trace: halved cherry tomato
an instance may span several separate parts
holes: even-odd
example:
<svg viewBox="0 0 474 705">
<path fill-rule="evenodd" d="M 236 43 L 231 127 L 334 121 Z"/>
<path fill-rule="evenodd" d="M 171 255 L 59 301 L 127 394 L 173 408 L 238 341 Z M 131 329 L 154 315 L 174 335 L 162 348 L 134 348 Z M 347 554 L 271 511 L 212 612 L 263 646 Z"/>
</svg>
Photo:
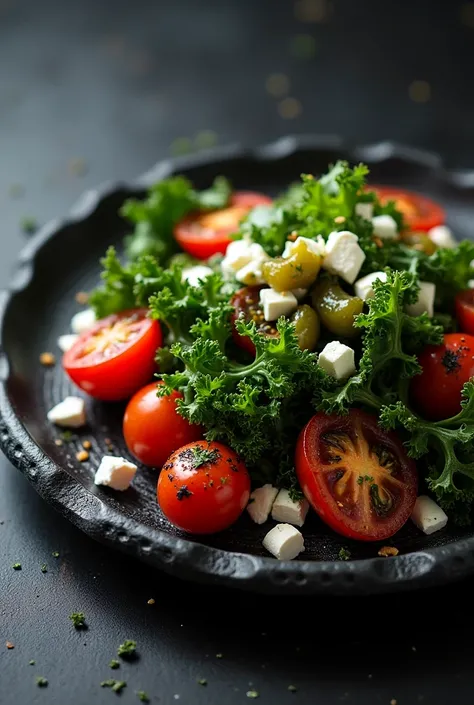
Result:
<svg viewBox="0 0 474 705">
<path fill-rule="evenodd" d="M 240 222 L 256 205 L 269 205 L 273 202 L 268 196 L 255 192 L 237 191 L 231 197 L 229 206 L 223 209 L 209 212 L 199 212 L 190 214 L 177 224 L 174 231 L 177 242 L 184 251 L 199 259 L 207 259 L 213 255 L 219 253 L 225 254 L 227 247 L 231 241 L 230 236 L 238 231 Z"/>
<path fill-rule="evenodd" d="M 129 402 L 126 408 L 123 421 L 123 435 L 129 451 L 141 462 L 146 465 L 161 468 L 173 451 L 184 445 L 202 438 L 202 427 L 191 424 L 176 411 L 176 401 L 183 397 L 177 390 L 166 396 L 157 397 L 157 383 L 152 383 L 137 391 Z"/>
<path fill-rule="evenodd" d="M 187 532 L 198 534 L 212 534 L 226 529 L 237 520 L 247 505 L 250 494 L 250 478 L 246 467 L 235 453 L 225 445 L 215 442 L 199 441 L 187 445 L 172 454 L 162 469 L 157 486 L 157 498 L 161 509 L 170 522 Z"/>
<path fill-rule="evenodd" d="M 474 289 L 469 289 L 459 292 L 456 296 L 455 301 L 456 317 L 460 327 L 463 332 L 474 335 Z"/>
<path fill-rule="evenodd" d="M 253 320 L 256 324 L 258 332 L 268 337 L 278 337 L 278 333 L 273 322 L 268 322 L 264 317 L 263 310 L 260 305 L 259 298 L 260 292 L 263 286 L 249 286 L 239 290 L 232 296 L 230 304 L 234 307 L 234 311 L 231 317 L 233 338 L 237 345 L 255 357 L 255 347 L 249 336 L 241 336 L 237 331 L 235 327 L 235 322 L 238 318 L 242 318 L 247 322 Z"/>
<path fill-rule="evenodd" d="M 147 317 L 147 309 L 135 309 L 112 315 L 98 321 L 91 330 L 81 335 L 73 347 L 63 355 L 63 367 L 74 383 L 90 395 L 104 401 L 115 401 L 129 398 L 140 387 L 149 382 L 157 368 L 154 359 L 157 348 L 162 345 L 162 335 L 159 323 Z"/>
<path fill-rule="evenodd" d="M 384 431 L 378 426 L 376 417 L 359 410 L 351 410 L 347 416 L 316 414 L 302 431 L 297 442 L 295 462 L 300 485 L 306 497 L 323 521 L 335 531 L 349 538 L 364 541 L 384 540 L 394 535 L 408 520 L 415 504 L 417 493 L 417 475 L 415 463 L 408 456 L 401 442 L 394 433 Z"/>
<path fill-rule="evenodd" d="M 377 186 L 369 185 L 368 189 L 375 192 L 383 205 L 391 201 L 395 201 L 397 209 L 402 212 L 406 224 L 411 231 L 427 231 L 436 226 L 444 223 L 446 219 L 446 215 L 444 209 L 432 199 L 417 193 L 395 187 Z"/>
<path fill-rule="evenodd" d="M 419 356 L 419 362 L 423 370 L 422 374 L 411 379 L 410 392 L 413 403 L 417 410 L 427 419 L 434 421 L 449 418 L 457 414 L 461 409 L 461 393 L 464 383 L 474 376 L 474 336 L 460 333 L 445 334 L 443 344 L 436 346 L 427 346 Z"/>
</svg>

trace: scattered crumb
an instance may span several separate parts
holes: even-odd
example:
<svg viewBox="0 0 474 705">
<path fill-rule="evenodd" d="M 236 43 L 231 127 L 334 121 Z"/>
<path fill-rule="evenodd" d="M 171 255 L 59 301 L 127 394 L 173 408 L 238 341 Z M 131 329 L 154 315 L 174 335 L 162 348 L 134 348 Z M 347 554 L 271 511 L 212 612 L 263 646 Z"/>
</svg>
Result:
<svg viewBox="0 0 474 705">
<path fill-rule="evenodd" d="M 60 555 L 58 551 L 54 551 L 53 550 L 52 555 L 55 558 L 59 558 L 59 554 Z"/>
<path fill-rule="evenodd" d="M 47 565 L 46 564 L 42 564 L 41 568 L 41 572 L 43 573 L 47 573 L 48 571 Z"/>
<path fill-rule="evenodd" d="M 341 224 L 345 222 L 346 220 L 345 216 L 344 216 L 341 215 L 334 218 L 334 222 L 337 224 Z"/>
<path fill-rule="evenodd" d="M 68 167 L 70 172 L 73 176 L 77 176 L 79 177 L 83 176 L 87 173 L 88 169 L 87 163 L 84 159 L 80 158 L 74 158 L 69 161 Z"/>
<path fill-rule="evenodd" d="M 20 227 L 22 231 L 26 234 L 33 234 L 38 228 L 38 224 L 37 220 L 33 217 L 29 216 L 23 216 L 20 221 Z"/>
<path fill-rule="evenodd" d="M 6 643 L 6 648 L 10 650 L 13 649 L 14 649 L 14 644 L 12 642 L 8 641 Z"/>
<path fill-rule="evenodd" d="M 297 690 L 296 686 L 292 685 L 289 685 L 288 687 L 288 691 L 293 693 L 297 692 Z"/>
<path fill-rule="evenodd" d="M 338 559 L 342 561 L 346 561 L 350 560 L 351 556 L 351 552 L 346 548 L 342 546 L 338 553 Z"/>
<path fill-rule="evenodd" d="M 46 687 L 48 684 L 48 680 L 42 676 L 37 676 L 35 680 L 38 687 Z"/>
<path fill-rule="evenodd" d="M 43 366 L 54 366 L 56 362 L 56 359 L 54 355 L 50 352 L 45 352 L 41 353 L 39 358 L 40 362 Z"/>
<path fill-rule="evenodd" d="M 217 653 L 216 656 L 217 659 L 221 659 L 223 658 L 223 654 L 221 653 Z"/>
<path fill-rule="evenodd" d="M 120 663 L 118 660 L 114 659 L 112 659 L 109 664 L 109 667 L 112 669 L 116 669 L 120 667 Z"/>
<path fill-rule="evenodd" d="M 151 598 L 147 601 L 148 606 L 149 605 L 154 605 L 155 603 L 155 599 Z"/>
<path fill-rule="evenodd" d="M 84 291 L 80 291 L 76 293 L 75 298 L 76 302 L 82 305 L 83 305 L 87 304 L 89 299 L 89 294 Z"/>
<path fill-rule="evenodd" d="M 55 441 L 54 441 L 56 446 L 58 446 L 58 447 L 63 445 L 63 441 L 60 439 L 55 439 Z"/>
<path fill-rule="evenodd" d="M 145 703 L 149 703 L 150 701 L 150 699 L 146 692 L 142 690 L 138 691 L 137 692 L 137 696 L 140 701 Z"/>
<path fill-rule="evenodd" d="M 85 450 L 83 450 L 76 453 L 76 459 L 81 462 L 84 462 L 88 460 L 89 458 L 89 453 Z"/>
<path fill-rule="evenodd" d="M 29 665 L 35 665 L 36 661 L 35 663 L 35 660 L 30 660 L 29 663 Z"/>
<path fill-rule="evenodd" d="M 82 444 L 83 448 L 87 450 L 90 450 L 92 446 L 92 444 L 90 440 L 84 440 Z"/>
<path fill-rule="evenodd" d="M 283 119 L 293 119 L 297 117 L 301 114 L 302 108 L 300 101 L 298 99 L 291 97 L 287 97 L 282 100 L 278 105 L 278 111 L 280 115 Z"/>
<path fill-rule="evenodd" d="M 431 98 L 431 86 L 427 81 L 423 80 L 414 80 L 409 86 L 409 96 L 411 100 L 417 103 L 424 103 L 428 102 Z"/>
<path fill-rule="evenodd" d="M 397 556 L 399 553 L 399 549 L 393 546 L 384 546 L 378 551 L 378 555 L 382 557 L 384 557 Z"/>
<path fill-rule="evenodd" d="M 287 95 L 290 89 L 290 81 L 287 75 L 280 73 L 276 73 L 268 76 L 265 83 L 266 91 L 271 95 L 277 98 L 281 98 Z"/>
<path fill-rule="evenodd" d="M 22 569 L 21 563 L 17 562 L 18 563 L 14 563 L 13 566 L 12 566 L 14 570 L 18 570 L 17 571 Z"/>
<path fill-rule="evenodd" d="M 205 678 L 201 678 L 197 680 L 198 684 L 202 686 L 207 686 L 207 680 Z"/>
<path fill-rule="evenodd" d="M 259 692 L 255 690 L 251 690 L 247 691 L 246 695 L 248 698 L 255 699 L 259 697 Z"/>
</svg>

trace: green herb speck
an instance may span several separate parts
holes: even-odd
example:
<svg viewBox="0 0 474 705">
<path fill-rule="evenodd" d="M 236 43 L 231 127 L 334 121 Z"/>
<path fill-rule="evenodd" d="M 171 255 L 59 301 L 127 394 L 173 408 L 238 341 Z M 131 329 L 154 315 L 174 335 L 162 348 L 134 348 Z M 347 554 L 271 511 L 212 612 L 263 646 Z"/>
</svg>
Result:
<svg viewBox="0 0 474 705">
<path fill-rule="evenodd" d="M 215 449 L 204 448 L 200 446 L 195 446 L 192 448 L 193 462 L 194 469 L 197 469 L 203 465 L 208 464 L 212 465 L 212 464 L 216 463 L 219 458 L 219 451 Z"/>
<path fill-rule="evenodd" d="M 259 692 L 255 690 L 249 690 L 248 692 L 247 690 L 246 696 L 249 698 L 254 699 L 259 697 Z"/>
<path fill-rule="evenodd" d="M 122 689 L 126 687 L 126 685 L 127 685 L 125 681 L 116 681 L 112 687 L 112 690 L 117 693 L 120 693 Z"/>
<path fill-rule="evenodd" d="M 338 554 L 338 559 L 342 561 L 345 561 L 350 560 L 351 556 L 351 552 L 346 548 L 345 547 L 341 547 Z"/>
<path fill-rule="evenodd" d="M 69 614 L 69 619 L 72 621 L 73 625 L 76 629 L 81 629 L 86 627 L 85 620 L 85 614 L 82 612 L 73 612 L 70 616 Z"/>
<path fill-rule="evenodd" d="M 41 676 L 37 676 L 35 680 L 38 687 L 45 687 L 48 685 L 48 681 L 45 677 Z"/>
<path fill-rule="evenodd" d="M 216 656 L 216 658 L 221 659 L 223 658 L 223 654 L 221 653 L 217 653 Z"/>
<path fill-rule="evenodd" d="M 32 234 L 37 231 L 39 226 L 37 220 L 33 217 L 27 216 L 23 216 L 20 221 L 20 227 L 23 232 L 27 234 Z"/>
<path fill-rule="evenodd" d="M 112 669 L 116 669 L 120 667 L 120 663 L 118 660 L 114 659 L 112 659 L 109 664 L 109 667 Z"/>
<path fill-rule="evenodd" d="M 59 558 L 59 554 L 60 555 L 58 551 L 54 551 L 53 550 L 52 555 L 55 558 Z"/>
<path fill-rule="evenodd" d="M 64 442 L 69 442 L 73 440 L 74 436 L 73 432 L 70 430 L 65 430 L 60 434 L 61 438 Z"/>
<path fill-rule="evenodd" d="M 207 680 L 205 678 L 201 678 L 197 681 L 199 685 L 203 686 L 207 686 Z"/>
<path fill-rule="evenodd" d="M 142 690 L 141 690 L 137 692 L 137 696 L 140 701 L 145 703 L 149 703 L 150 701 L 150 699 L 146 692 Z"/>
<path fill-rule="evenodd" d="M 29 665 L 35 665 L 36 661 L 35 663 L 35 660 L 30 660 L 29 663 Z"/>
<path fill-rule="evenodd" d="M 12 567 L 13 567 L 14 570 L 21 570 L 22 568 L 21 563 L 14 563 Z"/>
<path fill-rule="evenodd" d="M 135 655 L 136 647 L 136 641 L 132 640 L 125 640 L 124 643 L 119 646 L 117 651 L 118 655 L 124 658 L 130 657 Z"/>
<path fill-rule="evenodd" d="M 47 565 L 46 564 L 42 564 L 41 568 L 41 572 L 43 573 L 47 573 L 48 571 Z"/>
<path fill-rule="evenodd" d="M 290 684 L 288 687 L 288 691 L 294 693 L 297 691 L 297 690 L 296 686 Z"/>
</svg>

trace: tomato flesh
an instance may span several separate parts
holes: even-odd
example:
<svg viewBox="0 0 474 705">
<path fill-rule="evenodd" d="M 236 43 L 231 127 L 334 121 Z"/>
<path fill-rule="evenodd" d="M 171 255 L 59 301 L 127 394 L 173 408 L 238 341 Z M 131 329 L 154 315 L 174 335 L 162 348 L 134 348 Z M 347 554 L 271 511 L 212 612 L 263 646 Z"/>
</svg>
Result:
<svg viewBox="0 0 474 705">
<path fill-rule="evenodd" d="M 82 334 L 72 348 L 63 355 L 63 367 L 68 375 L 76 385 L 95 398 L 105 401 L 116 401 L 129 398 L 137 389 L 149 381 L 156 371 L 155 354 L 157 349 L 162 343 L 162 335 L 159 323 L 148 318 L 146 309 L 136 309 L 112 315 L 98 321 L 91 330 Z"/>
<path fill-rule="evenodd" d="M 427 232 L 434 227 L 445 223 L 446 217 L 445 211 L 438 203 L 427 197 L 417 193 L 395 187 L 377 186 L 370 186 L 369 189 L 375 192 L 383 205 L 387 204 L 390 201 L 394 201 L 397 209 L 403 214 L 405 222 L 410 230 Z"/>
<path fill-rule="evenodd" d="M 474 335 L 474 289 L 467 289 L 469 290 L 462 291 L 458 293 L 455 299 L 456 318 L 462 331 L 469 334 Z"/>
<path fill-rule="evenodd" d="M 247 505 L 250 494 L 250 478 L 246 467 L 235 453 L 225 445 L 215 442 L 200 441 L 186 445 L 172 454 L 164 466 L 158 480 L 157 491 L 158 504 L 169 521 L 186 532 L 196 534 L 212 534 L 226 529 L 237 520 Z"/>
<path fill-rule="evenodd" d="M 417 493 L 417 473 L 414 461 L 408 457 L 402 443 L 394 433 L 384 431 L 378 426 L 376 417 L 359 410 L 351 410 L 347 416 L 316 414 L 308 423 L 301 433 L 297 443 L 295 460 L 297 475 L 304 494 L 323 521 L 335 531 L 349 538 L 364 541 L 375 541 L 384 540 L 394 535 L 409 518 L 415 504 Z"/>
<path fill-rule="evenodd" d="M 427 346 L 419 356 L 419 362 L 422 368 L 422 374 L 412 378 L 410 385 L 410 394 L 414 406 L 424 418 L 434 421 L 450 418 L 461 411 L 462 386 L 474 375 L 474 336 L 466 334 L 453 333 L 445 335 L 443 343 L 438 346 Z"/>
<path fill-rule="evenodd" d="M 184 251 L 199 259 L 207 259 L 217 253 L 225 254 L 227 247 L 231 241 L 231 235 L 238 232 L 240 223 L 249 212 L 258 205 L 270 205 L 273 201 L 263 194 L 244 191 L 236 191 L 231 197 L 228 207 L 217 211 L 192 213 L 179 222 L 176 226 L 174 232 L 177 242 Z"/>
<path fill-rule="evenodd" d="M 256 351 L 252 340 L 247 336 L 243 336 L 239 334 L 235 326 L 235 321 L 240 318 L 247 322 L 253 320 L 256 324 L 259 333 L 268 337 L 278 337 L 278 332 L 273 322 L 267 321 L 264 317 L 263 310 L 260 304 L 260 292 L 263 286 L 249 286 L 238 290 L 233 296 L 230 302 L 234 309 L 234 311 L 231 316 L 232 326 L 232 335 L 235 342 L 240 348 L 246 350 L 250 355 L 255 356 Z"/>
</svg>

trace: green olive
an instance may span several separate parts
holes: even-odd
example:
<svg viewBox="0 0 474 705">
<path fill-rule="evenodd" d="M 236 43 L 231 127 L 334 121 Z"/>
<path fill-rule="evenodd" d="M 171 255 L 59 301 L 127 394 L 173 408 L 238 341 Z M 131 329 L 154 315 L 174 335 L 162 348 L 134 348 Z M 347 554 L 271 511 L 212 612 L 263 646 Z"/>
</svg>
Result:
<svg viewBox="0 0 474 705">
<path fill-rule="evenodd" d="M 364 304 L 363 300 L 357 297 L 348 295 L 334 280 L 329 279 L 325 279 L 316 286 L 312 293 L 312 303 L 319 315 L 322 324 L 332 333 L 339 336 L 348 337 L 352 337 L 358 335 L 358 329 L 353 326 L 354 317 L 362 312 Z"/>
<path fill-rule="evenodd" d="M 314 282 L 318 275 L 321 265 L 321 256 L 315 252 L 309 249 L 307 244 L 302 240 L 297 240 L 294 245 L 290 256 L 286 258 L 279 257 L 269 260 L 262 265 L 262 275 L 268 285 L 278 292 L 290 291 L 299 288 L 307 288 Z"/>
<path fill-rule="evenodd" d="M 293 314 L 292 319 L 295 323 L 295 330 L 298 340 L 299 347 L 303 350 L 308 350 L 313 351 L 315 348 L 319 339 L 320 331 L 320 324 L 318 316 L 315 310 L 308 305 L 303 305 L 298 307 L 297 311 Z"/>
<path fill-rule="evenodd" d="M 430 237 L 424 233 L 416 232 L 411 232 L 403 235 L 403 239 L 404 243 L 408 245 L 411 249 L 417 250 L 423 252 L 428 255 L 432 255 L 437 249 L 436 245 Z"/>
</svg>

